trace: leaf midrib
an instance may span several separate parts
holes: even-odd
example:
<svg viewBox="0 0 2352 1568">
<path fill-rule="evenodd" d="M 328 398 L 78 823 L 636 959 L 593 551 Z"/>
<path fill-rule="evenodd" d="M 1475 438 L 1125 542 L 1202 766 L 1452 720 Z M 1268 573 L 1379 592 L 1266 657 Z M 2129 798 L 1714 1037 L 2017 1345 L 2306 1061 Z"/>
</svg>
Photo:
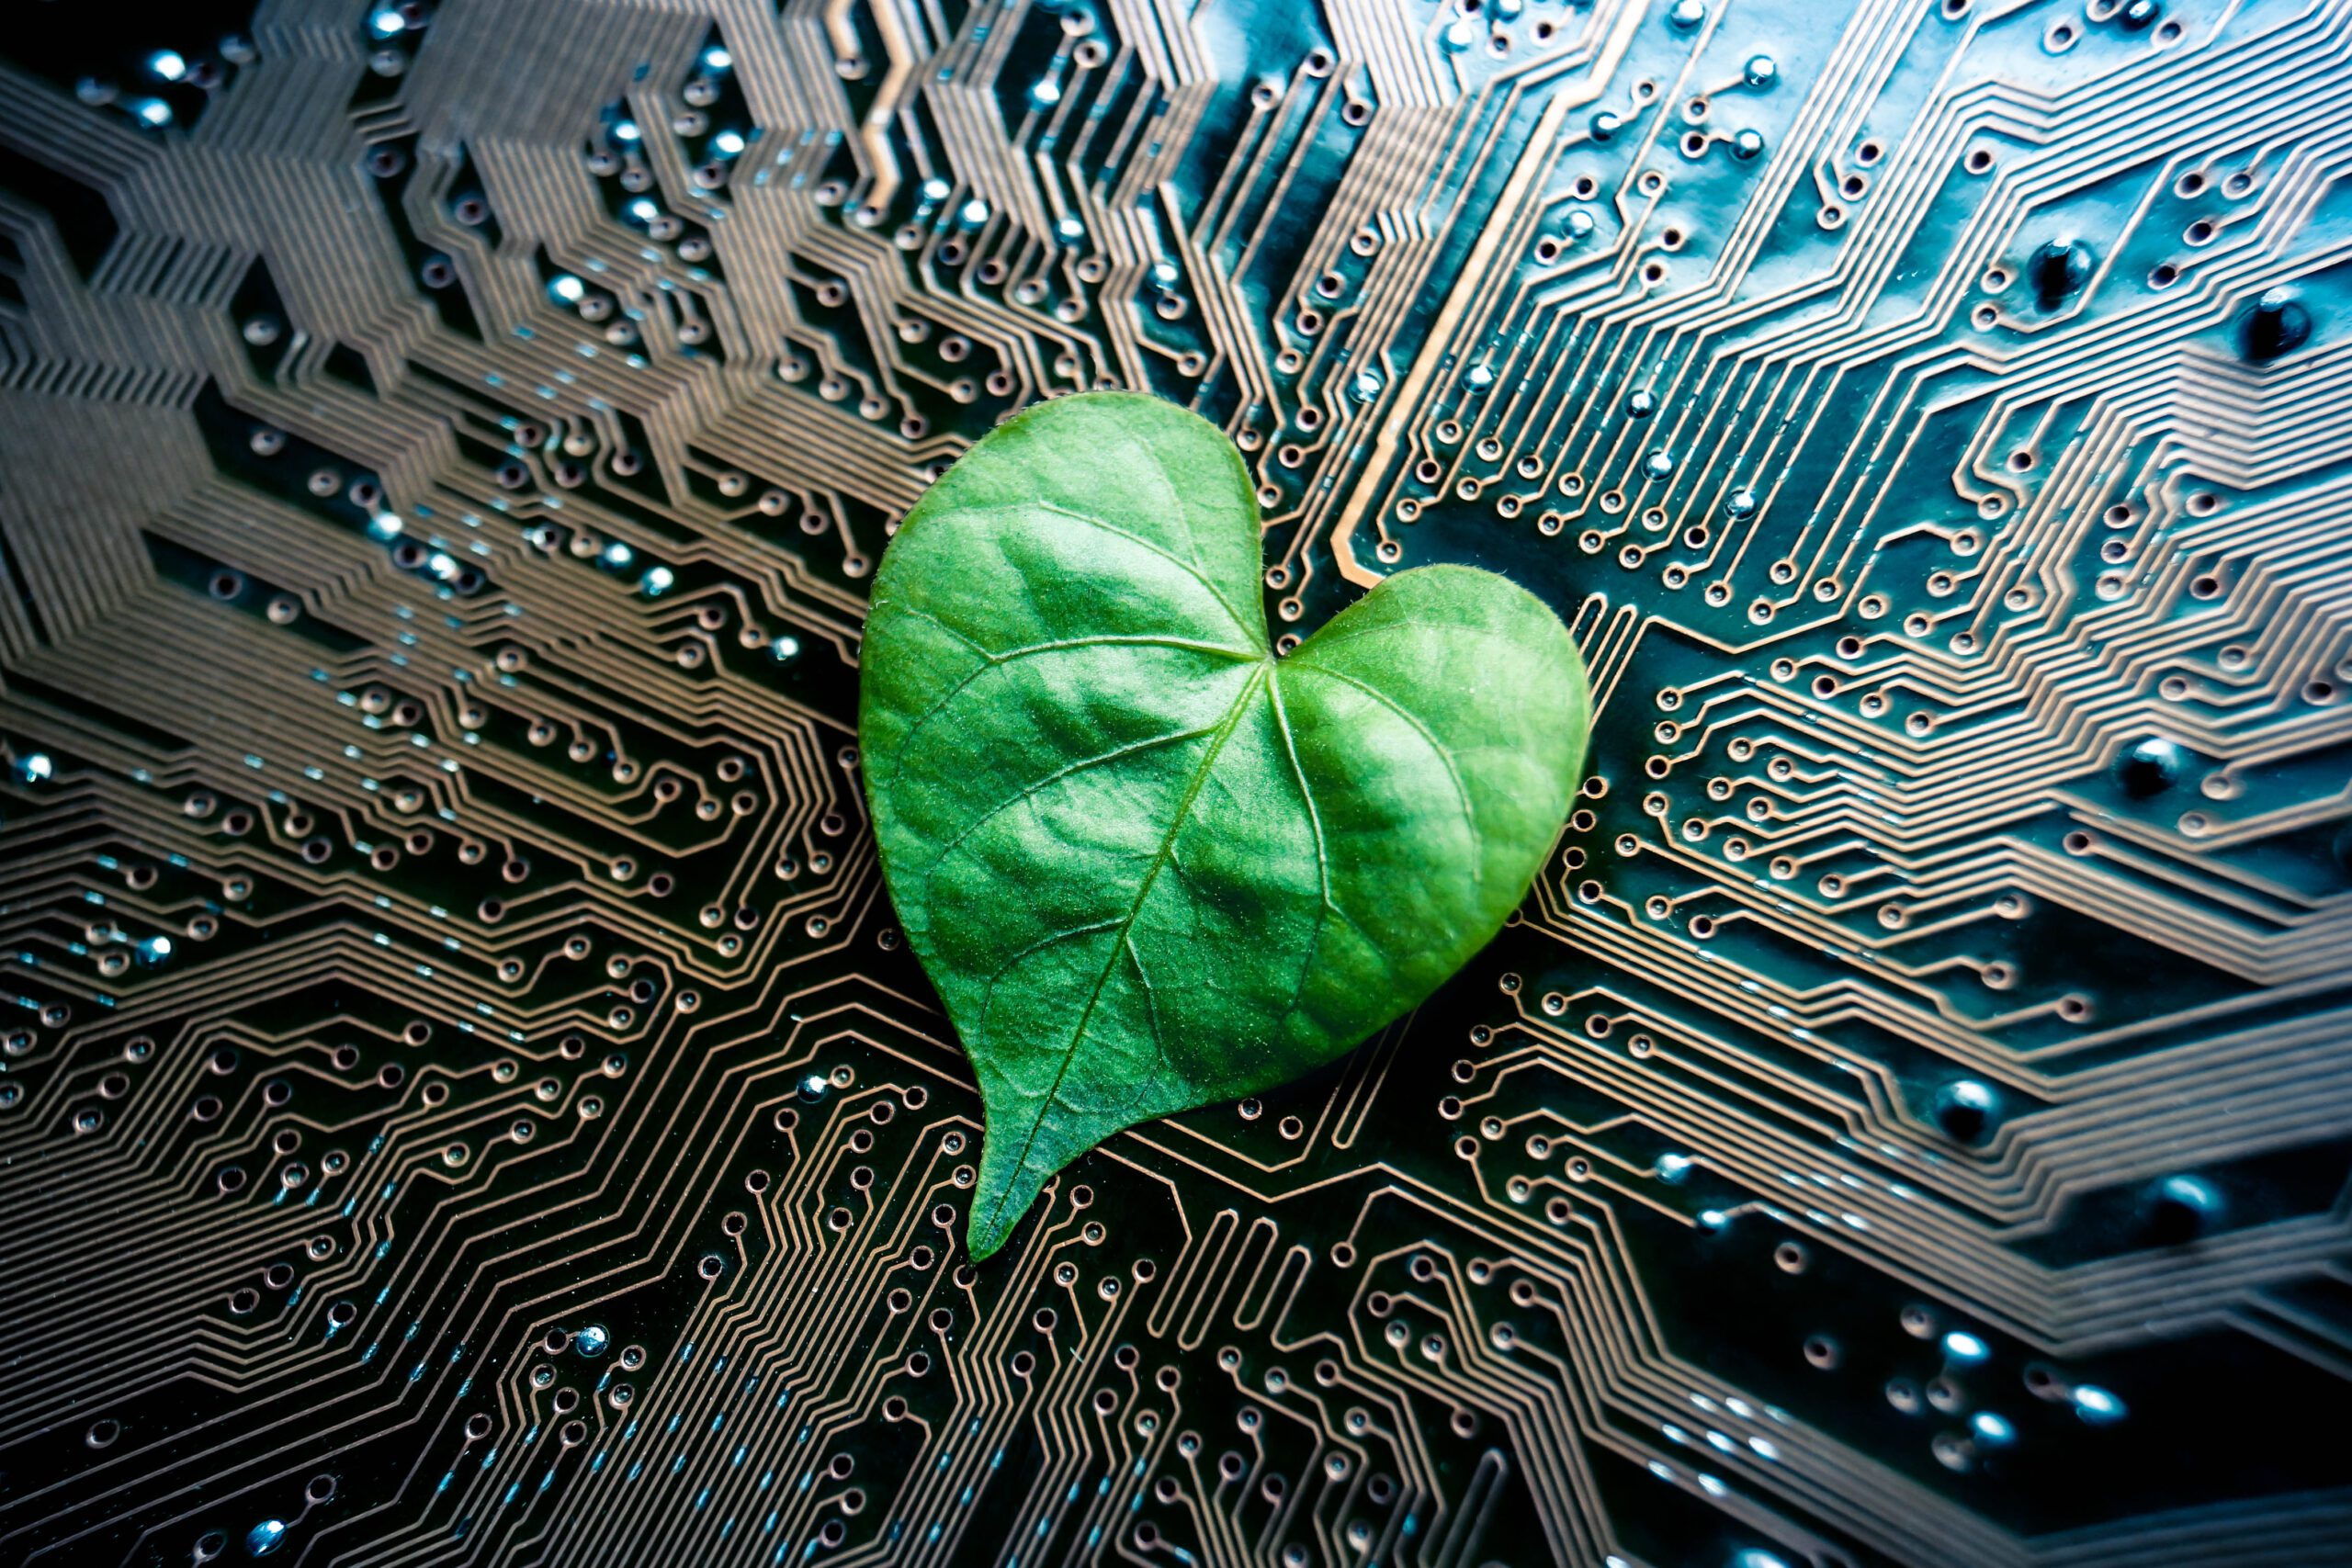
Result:
<svg viewBox="0 0 2352 1568">
<path fill-rule="evenodd" d="M 1055 1102 L 1111 974 L 1129 947 L 1134 923 L 1149 891 L 1172 857 L 1174 844 L 1218 758 L 1252 701 L 1272 678 L 1275 662 L 1272 657 L 1261 657 L 1261 665 L 1236 698 L 1204 754 L 1162 834 L 1151 865 L 1139 881 L 1134 899 L 1115 928 L 1117 935 L 1064 1048 L 1054 1078 L 1030 1124 L 1012 1168 L 1016 1172 L 1025 1167 L 1046 1114 Z M 1012 1189 L 1009 1183 L 989 1215 L 989 1231 L 995 1235 Z"/>
<path fill-rule="evenodd" d="M 1159 873 L 1171 862 L 1174 844 L 1226 744 L 1261 690 L 1272 692 L 1275 720 L 1306 805 L 1316 844 L 1320 897 L 1315 942 L 1318 943 L 1329 914 L 1340 911 L 1331 896 L 1328 853 L 1320 818 L 1279 692 L 1279 672 L 1288 661 L 1272 652 L 1237 656 L 1237 661 L 1254 660 L 1260 665 L 1228 707 L 1168 822 L 1150 865 L 1141 879 L 1125 916 L 1090 928 L 1090 931 L 1114 931 L 1116 934 L 1079 1018 L 1060 1055 L 1054 1079 L 1042 1097 L 1012 1168 L 1023 1169 L 1047 1112 L 1051 1110 L 1081 1044 L 1101 996 L 1123 954 L 1131 953 L 1133 925 Z M 1420 720 L 1369 682 L 1309 660 L 1290 665 L 1301 671 L 1337 681 L 1362 693 L 1405 722 L 1440 761 L 1468 820 L 1475 848 L 1481 840 L 1473 802 L 1451 755 Z M 989 1216 L 989 1229 L 994 1234 L 1013 1189 L 1009 1184 Z M 1483 877 L 1482 855 L 1473 852 L 1473 880 Z M 1138 959 L 1136 968 L 1148 992 L 1151 985 Z M 1360 631 L 1339 639 L 1349 640 L 1367 634 Z"/>
</svg>

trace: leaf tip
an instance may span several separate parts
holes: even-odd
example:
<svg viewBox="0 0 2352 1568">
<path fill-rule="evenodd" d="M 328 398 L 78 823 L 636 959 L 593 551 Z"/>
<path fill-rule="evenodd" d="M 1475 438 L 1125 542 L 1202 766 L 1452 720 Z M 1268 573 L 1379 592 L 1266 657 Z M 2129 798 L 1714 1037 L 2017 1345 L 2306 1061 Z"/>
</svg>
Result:
<svg viewBox="0 0 2352 1568">
<path fill-rule="evenodd" d="M 967 1248 L 973 1261 L 983 1261 L 1001 1249 L 1035 1201 L 1036 1190 L 1033 1185 L 1025 1198 L 1010 1190 L 996 1195 L 993 1199 L 984 1190 L 976 1201 L 967 1225 Z"/>
<path fill-rule="evenodd" d="M 971 1217 L 967 1230 L 967 1247 L 969 1257 L 975 1262 L 984 1261 L 1001 1248 L 1010 1233 L 1010 1227 L 977 1208 Z"/>
<path fill-rule="evenodd" d="M 988 1149 L 983 1150 L 981 1175 L 967 1230 L 967 1248 L 973 1261 L 982 1261 L 1001 1250 L 1036 1202 L 1047 1174 L 1036 1170 L 1024 1160 L 1011 1170 L 992 1169 Z"/>
</svg>

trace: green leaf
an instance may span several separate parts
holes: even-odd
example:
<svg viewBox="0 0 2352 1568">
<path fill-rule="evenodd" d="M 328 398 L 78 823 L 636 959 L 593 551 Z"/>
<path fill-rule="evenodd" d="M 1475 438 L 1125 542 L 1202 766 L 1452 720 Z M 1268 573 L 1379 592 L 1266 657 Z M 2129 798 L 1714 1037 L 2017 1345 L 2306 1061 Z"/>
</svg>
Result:
<svg viewBox="0 0 2352 1568">
<path fill-rule="evenodd" d="M 1107 1136 L 1142 1121 L 1271 1089 L 1335 1057 L 1420 1002 L 1493 936 L 1546 859 L 1580 776 L 1589 705 L 1580 659 L 1565 626 L 1541 602 L 1499 576 L 1459 566 L 1423 567 L 1390 577 L 1284 658 L 1273 655 L 1262 609 L 1258 510 L 1250 482 L 1231 444 L 1208 422 L 1150 397 L 1102 393 L 1053 400 L 1005 423 L 967 452 L 907 516 L 879 570 L 862 652 L 861 744 L 881 864 L 906 936 L 937 987 L 976 1069 L 988 1119 L 968 1242 L 976 1258 L 994 1253 L 1053 1174 Z"/>
</svg>

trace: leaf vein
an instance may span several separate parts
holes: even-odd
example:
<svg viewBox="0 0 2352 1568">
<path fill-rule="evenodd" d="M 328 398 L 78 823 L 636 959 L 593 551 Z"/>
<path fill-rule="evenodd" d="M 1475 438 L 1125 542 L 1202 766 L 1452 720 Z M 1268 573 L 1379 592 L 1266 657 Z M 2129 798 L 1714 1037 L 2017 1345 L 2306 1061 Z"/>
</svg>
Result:
<svg viewBox="0 0 2352 1568">
<path fill-rule="evenodd" d="M 1472 837 L 1471 879 L 1481 881 L 1486 850 L 1475 806 L 1450 750 L 1432 735 L 1421 719 L 1385 694 L 1356 677 L 1319 665 L 1293 666 L 1306 672 L 1335 680 L 1357 689 L 1404 721 L 1415 732 L 1442 765 L 1454 792 Z"/>
<path fill-rule="evenodd" d="M 1158 647 L 1213 655 L 1233 661 L 1251 660 L 1261 656 L 1216 644 L 1154 634 L 1109 634 L 1035 643 L 1001 651 L 992 651 L 930 610 L 901 603 L 896 605 L 901 612 L 929 621 L 973 649 L 984 662 L 959 679 L 911 719 L 890 759 L 893 777 L 918 733 L 976 681 L 996 670 L 1036 656 L 1089 648 L 1116 646 Z"/>
<path fill-rule="evenodd" d="M 1262 652 L 1263 637 L 1262 617 L 1256 630 L 1208 576 L 1204 562 L 1189 561 L 1166 547 L 1099 516 L 1046 501 L 1028 501 L 964 508 L 961 514 L 969 515 L 1009 512 L 1023 513 L 1044 513 L 1082 523 L 1126 541 L 1172 565 L 1200 584 L 1216 602 L 1252 647 L 1253 653 Z"/>
<path fill-rule="evenodd" d="M 1315 928 L 1309 939 L 1290 1000 L 1285 1004 L 1279 1021 L 1284 1024 L 1296 1014 L 1329 923 L 1329 917 L 1336 916 L 1353 929 L 1377 950 L 1385 947 L 1355 917 L 1339 904 L 1332 891 L 1329 847 L 1317 799 L 1298 754 L 1288 714 L 1280 695 L 1280 678 L 1270 683 L 1278 732 L 1309 819 L 1317 854 L 1320 897 Z"/>
<path fill-rule="evenodd" d="M 1003 813 L 1018 806 L 1063 779 L 1079 773 L 1154 749 L 1215 734 L 1219 726 L 1210 725 L 1147 738 L 1069 763 L 1033 782 L 998 802 L 938 847 L 923 872 L 926 893 L 941 864 L 963 841 Z"/>
</svg>

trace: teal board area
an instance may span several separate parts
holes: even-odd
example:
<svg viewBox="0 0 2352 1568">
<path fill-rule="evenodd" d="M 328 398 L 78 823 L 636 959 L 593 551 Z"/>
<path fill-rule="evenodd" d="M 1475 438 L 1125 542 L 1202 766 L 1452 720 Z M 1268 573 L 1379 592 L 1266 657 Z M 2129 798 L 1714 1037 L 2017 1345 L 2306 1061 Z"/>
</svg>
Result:
<svg viewBox="0 0 2352 1568">
<path fill-rule="evenodd" d="M 2352 1562 L 2352 1464 L 2331 1427 L 2352 1385 L 2352 6 L 2283 2 L 1270 0 L 467 0 L 380 6 L 268 2 L 150 8 L 28 5 L 0 32 L 0 1563 L 537 1563 L 2094 1568 Z M 877 876 L 855 743 L 864 608 L 894 524 L 972 440 L 1040 398 L 1101 387 L 1155 391 L 1223 427 L 1258 487 L 1268 623 L 1287 648 L 1396 570 L 1451 561 L 1502 571 L 1560 613 L 1592 674 L 1590 775 L 1534 890 L 1491 946 L 1416 1012 L 1299 1084 L 1124 1132 L 1066 1171 L 993 1258 L 965 1254 L 981 1127 L 973 1078 Z"/>
</svg>

